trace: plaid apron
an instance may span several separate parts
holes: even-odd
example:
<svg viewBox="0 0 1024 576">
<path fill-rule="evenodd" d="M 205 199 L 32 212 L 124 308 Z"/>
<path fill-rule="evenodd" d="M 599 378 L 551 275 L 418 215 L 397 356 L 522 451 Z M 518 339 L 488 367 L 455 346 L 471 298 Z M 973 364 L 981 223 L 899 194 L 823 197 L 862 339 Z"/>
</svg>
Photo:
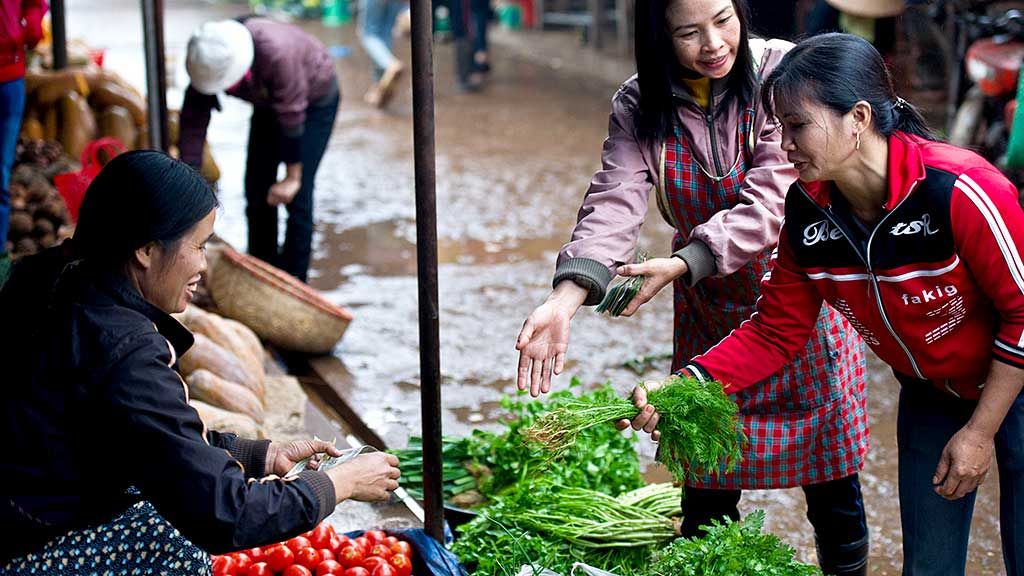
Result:
<svg viewBox="0 0 1024 576">
<path fill-rule="evenodd" d="M 858 473 L 868 447 L 863 342 L 839 312 L 824 304 L 814 334 L 795 360 L 768 379 L 734 395 L 748 442 L 742 460 L 731 474 L 706 475 L 687 484 L 697 487 L 727 489 L 784 488 L 818 483 Z M 727 277 L 708 277 L 691 289 L 678 279 L 674 284 L 674 338 L 673 371 L 714 345 L 753 314 L 760 281 L 768 270 L 772 247 Z M 731 170 L 721 180 L 705 173 L 692 154 L 679 126 L 665 144 L 662 161 L 662 186 L 659 196 L 664 215 L 676 229 L 672 250 L 682 249 L 693 228 L 741 202 L 741 185 L 748 169 L 750 145 L 744 143 L 752 134 L 754 110 L 745 110 L 737 132 L 739 154 Z"/>
</svg>

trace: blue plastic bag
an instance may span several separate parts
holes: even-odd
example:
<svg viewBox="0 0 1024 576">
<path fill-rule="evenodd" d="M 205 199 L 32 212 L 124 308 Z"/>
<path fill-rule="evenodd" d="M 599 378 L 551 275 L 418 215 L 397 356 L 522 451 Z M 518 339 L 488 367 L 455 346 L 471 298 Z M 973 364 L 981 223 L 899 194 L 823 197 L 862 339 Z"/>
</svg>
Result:
<svg viewBox="0 0 1024 576">
<path fill-rule="evenodd" d="M 385 530 L 387 534 L 408 542 L 414 550 L 413 567 L 413 575 L 418 576 L 468 576 L 466 569 L 461 565 L 457 557 L 420 528 L 399 529 Z M 445 544 L 452 542 L 453 537 L 447 524 L 445 524 Z M 351 539 L 364 535 L 365 531 L 346 532 Z"/>
</svg>

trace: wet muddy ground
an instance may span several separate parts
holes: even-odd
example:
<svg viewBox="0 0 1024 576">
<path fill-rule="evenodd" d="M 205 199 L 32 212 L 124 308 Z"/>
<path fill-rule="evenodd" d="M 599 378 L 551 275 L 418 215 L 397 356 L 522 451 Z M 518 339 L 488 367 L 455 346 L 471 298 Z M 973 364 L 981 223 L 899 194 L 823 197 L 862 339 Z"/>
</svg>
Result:
<svg viewBox="0 0 1024 576">
<path fill-rule="evenodd" d="M 597 167 L 614 85 L 605 74 L 584 74 L 595 55 L 582 53 L 570 38 L 538 44 L 505 32 L 493 49 L 494 71 L 481 94 L 464 94 L 454 88 L 451 45 L 436 46 L 437 185 L 444 425 L 446 434 L 461 434 L 499 419 L 498 398 L 513 391 L 517 354 L 512 346 L 523 319 L 547 295 L 556 251 L 567 238 L 590 176 Z M 420 428 L 411 98 L 407 82 L 386 111 L 371 109 L 360 100 L 369 83 L 368 61 L 357 44 L 353 25 L 332 29 L 303 24 L 329 44 L 349 49 L 337 62 L 344 94 L 335 132 L 318 175 L 316 195 L 317 228 L 311 284 L 352 309 L 357 317 L 336 352 L 353 376 L 364 419 L 393 445 L 400 445 Z M 567 370 L 555 386 L 566 386 L 572 374 L 589 383 L 610 381 L 626 392 L 639 378 L 621 364 L 632 357 L 670 352 L 671 310 L 667 290 L 632 319 L 611 320 L 584 309 L 575 318 Z M 895 452 L 896 382 L 878 361 L 871 362 L 870 409 L 872 447 L 862 480 L 872 537 L 872 574 L 898 574 L 901 561 Z M 142 86 L 141 28 L 138 3 L 130 0 L 68 0 L 68 35 L 107 48 L 107 65 Z M 218 233 L 242 249 L 246 245 L 242 180 L 250 110 L 244 103 L 226 98 L 223 112 L 215 114 L 208 138 L 222 173 Z M 743 510 L 766 509 L 769 528 L 797 548 L 802 558 L 813 559 L 813 541 L 800 490 L 748 492 L 741 505 Z M 184 1 L 167 3 L 166 40 L 175 82 L 168 101 L 177 108 L 185 81 L 184 48 L 190 28 L 206 19 L 237 15 L 246 5 Z M 996 479 L 994 473 L 982 488 L 976 508 L 968 574 L 1002 574 L 998 528 Z M 652 209 L 641 244 L 653 254 L 667 254 L 671 231 Z M 648 374 L 651 378 L 668 371 L 667 361 L 660 361 Z M 639 443 L 646 462 L 654 451 L 644 437 Z M 599 65 L 630 67 L 608 55 Z M 408 40 L 397 41 L 400 58 L 408 55 Z"/>
</svg>

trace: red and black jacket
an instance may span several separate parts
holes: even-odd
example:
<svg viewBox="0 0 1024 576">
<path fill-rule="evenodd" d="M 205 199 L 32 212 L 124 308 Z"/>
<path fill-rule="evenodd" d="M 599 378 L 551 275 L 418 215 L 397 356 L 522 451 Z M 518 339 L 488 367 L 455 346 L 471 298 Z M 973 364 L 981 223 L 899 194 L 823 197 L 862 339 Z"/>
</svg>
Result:
<svg viewBox="0 0 1024 576">
<path fill-rule="evenodd" d="M 979 397 L 993 358 L 1024 369 L 1024 213 L 1018 203 L 1018 191 L 996 168 L 972 152 L 898 132 L 889 138 L 888 191 L 884 215 L 874 229 L 858 234 L 853 216 L 832 183 L 795 183 L 787 195 L 784 224 L 771 270 L 764 280 L 756 313 L 725 339 L 687 366 L 692 372 L 724 382 L 729 393 L 757 383 L 788 363 L 807 341 L 824 301 L 844 314 L 878 356 L 901 375 L 928 380 L 948 393 L 973 400 Z"/>
</svg>

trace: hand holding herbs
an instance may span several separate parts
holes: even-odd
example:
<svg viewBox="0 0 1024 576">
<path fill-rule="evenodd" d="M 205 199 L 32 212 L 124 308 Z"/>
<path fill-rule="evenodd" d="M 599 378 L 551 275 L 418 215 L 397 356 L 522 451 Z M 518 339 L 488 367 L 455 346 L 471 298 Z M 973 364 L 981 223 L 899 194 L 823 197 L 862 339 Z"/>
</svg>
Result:
<svg viewBox="0 0 1024 576">
<path fill-rule="evenodd" d="M 675 478 L 682 481 L 702 473 L 718 474 L 732 470 L 742 457 L 742 446 L 746 440 L 737 416 L 737 406 L 724 392 L 721 384 L 714 382 L 701 382 L 691 377 L 674 376 L 667 380 L 664 386 L 650 391 L 646 397 L 658 416 L 654 423 L 659 427 L 661 444 L 657 460 L 665 465 Z M 565 403 L 542 417 L 523 433 L 527 440 L 558 456 L 570 448 L 580 433 L 595 426 L 617 421 L 634 419 L 641 411 L 631 400 L 616 396 L 612 398 L 581 398 Z M 650 417 L 654 412 L 644 412 Z"/>
<path fill-rule="evenodd" d="M 685 274 L 688 270 L 687 262 L 678 257 L 648 259 L 637 264 L 625 265 L 618 268 L 617 275 L 631 277 L 627 283 L 636 282 L 636 293 L 625 302 L 625 306 L 617 313 L 611 313 L 612 316 L 632 316 L 644 304 L 650 300 L 666 286 Z"/>
</svg>

